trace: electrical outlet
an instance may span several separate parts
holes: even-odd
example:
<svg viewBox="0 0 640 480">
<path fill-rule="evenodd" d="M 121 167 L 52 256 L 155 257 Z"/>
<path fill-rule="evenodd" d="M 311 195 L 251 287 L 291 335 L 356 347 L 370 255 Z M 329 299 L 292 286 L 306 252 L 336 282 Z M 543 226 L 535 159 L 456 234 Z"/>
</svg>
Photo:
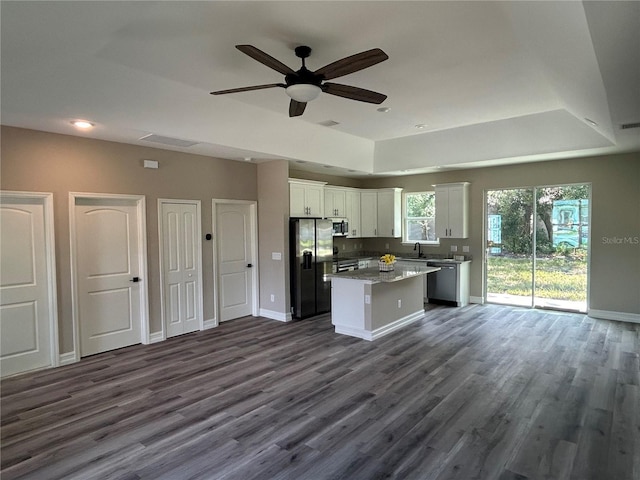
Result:
<svg viewBox="0 0 640 480">
<path fill-rule="evenodd" d="M 346 249 L 346 244 L 343 243 L 342 246 L 342 250 L 345 251 Z"/>
<path fill-rule="evenodd" d="M 389 250 L 389 243 L 385 243 L 385 250 Z"/>
<path fill-rule="evenodd" d="M 455 245 L 451 245 L 450 249 L 452 253 L 453 252 L 457 252 L 458 250 L 457 246 Z"/>
<path fill-rule="evenodd" d="M 371 302 L 371 297 L 370 295 L 366 295 L 365 294 L 364 299 L 365 304 L 370 304 Z"/>
<path fill-rule="evenodd" d="M 400 309 L 402 305 L 402 300 L 400 299 L 398 299 L 398 308 Z"/>
<path fill-rule="evenodd" d="M 270 295 L 270 300 L 271 302 L 275 302 L 275 295 L 273 294 Z"/>
<path fill-rule="evenodd" d="M 462 251 L 465 253 L 469 253 L 470 250 L 468 245 L 466 245 L 462 247 Z"/>
</svg>

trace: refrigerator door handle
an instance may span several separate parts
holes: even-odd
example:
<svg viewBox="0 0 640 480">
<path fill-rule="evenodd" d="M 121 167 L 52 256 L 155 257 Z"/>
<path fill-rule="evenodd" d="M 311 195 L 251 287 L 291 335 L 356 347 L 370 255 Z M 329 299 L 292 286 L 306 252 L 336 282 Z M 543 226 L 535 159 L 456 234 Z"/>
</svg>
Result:
<svg viewBox="0 0 640 480">
<path fill-rule="evenodd" d="M 306 251 L 304 252 L 303 253 L 303 269 L 308 270 L 312 268 L 312 254 L 310 251 Z"/>
</svg>

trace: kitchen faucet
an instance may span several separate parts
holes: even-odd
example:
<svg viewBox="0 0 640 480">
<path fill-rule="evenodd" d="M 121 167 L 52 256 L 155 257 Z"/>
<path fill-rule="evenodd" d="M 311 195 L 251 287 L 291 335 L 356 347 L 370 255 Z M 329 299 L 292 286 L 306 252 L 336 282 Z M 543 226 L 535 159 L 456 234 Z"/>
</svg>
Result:
<svg viewBox="0 0 640 480">
<path fill-rule="evenodd" d="M 418 252 L 418 257 L 421 258 L 423 254 L 422 254 L 421 250 L 421 246 L 420 242 L 416 242 L 414 245 L 414 252 L 417 248 Z"/>
</svg>

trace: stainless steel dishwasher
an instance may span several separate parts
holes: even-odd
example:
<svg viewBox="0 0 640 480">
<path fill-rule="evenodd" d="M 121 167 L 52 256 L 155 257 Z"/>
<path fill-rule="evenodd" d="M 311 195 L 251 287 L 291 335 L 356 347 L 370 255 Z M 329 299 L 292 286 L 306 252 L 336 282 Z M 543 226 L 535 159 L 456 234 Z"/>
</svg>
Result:
<svg viewBox="0 0 640 480">
<path fill-rule="evenodd" d="M 441 303 L 458 305 L 457 297 L 458 279 L 458 265 L 450 262 L 429 261 L 426 263 L 430 266 L 439 267 L 440 270 L 427 275 L 427 296 L 430 303 Z"/>
</svg>

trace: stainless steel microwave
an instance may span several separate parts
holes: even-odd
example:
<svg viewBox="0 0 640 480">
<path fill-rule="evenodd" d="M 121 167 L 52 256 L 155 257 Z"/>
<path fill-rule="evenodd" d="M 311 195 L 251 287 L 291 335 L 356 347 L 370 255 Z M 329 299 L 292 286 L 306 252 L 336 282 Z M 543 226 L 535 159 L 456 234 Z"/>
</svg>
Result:
<svg viewBox="0 0 640 480">
<path fill-rule="evenodd" d="M 332 220 L 333 228 L 333 236 L 347 236 L 348 234 L 348 221 L 344 219 L 334 219 Z"/>
</svg>

